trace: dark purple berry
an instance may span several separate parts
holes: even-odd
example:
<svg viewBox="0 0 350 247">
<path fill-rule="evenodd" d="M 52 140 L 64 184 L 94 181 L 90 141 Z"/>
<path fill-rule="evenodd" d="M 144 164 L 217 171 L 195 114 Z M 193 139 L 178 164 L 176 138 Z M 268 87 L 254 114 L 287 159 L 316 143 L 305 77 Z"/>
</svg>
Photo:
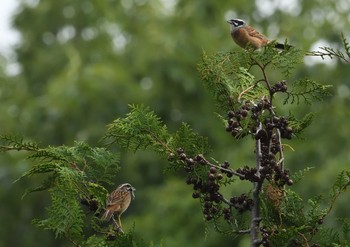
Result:
<svg viewBox="0 0 350 247">
<path fill-rule="evenodd" d="M 228 119 L 229 118 L 233 118 L 235 115 L 236 114 L 232 111 L 229 111 L 227 114 Z"/>
<path fill-rule="evenodd" d="M 183 161 L 187 159 L 185 158 L 187 158 L 185 153 L 180 153 L 179 157 L 181 161 L 182 160 Z"/>
<path fill-rule="evenodd" d="M 215 175 L 211 173 L 209 173 L 208 178 L 210 178 L 208 179 L 212 181 L 215 180 Z"/>
<path fill-rule="evenodd" d="M 224 176 L 220 173 L 216 175 L 216 179 L 219 180 L 221 180 L 223 177 Z"/>
<path fill-rule="evenodd" d="M 197 192 L 193 192 L 192 197 L 195 199 L 200 197 L 200 194 Z"/>
</svg>

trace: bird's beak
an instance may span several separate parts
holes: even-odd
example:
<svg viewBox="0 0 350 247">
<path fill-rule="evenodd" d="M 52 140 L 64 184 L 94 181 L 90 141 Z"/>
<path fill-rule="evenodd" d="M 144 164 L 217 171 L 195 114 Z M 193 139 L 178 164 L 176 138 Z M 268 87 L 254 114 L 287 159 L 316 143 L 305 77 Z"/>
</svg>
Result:
<svg viewBox="0 0 350 247">
<path fill-rule="evenodd" d="M 135 191 L 137 190 L 133 187 L 131 187 L 131 193 L 134 200 L 135 196 L 134 191 Z"/>
<path fill-rule="evenodd" d="M 231 21 L 232 20 L 227 20 L 227 23 L 232 24 Z"/>
</svg>

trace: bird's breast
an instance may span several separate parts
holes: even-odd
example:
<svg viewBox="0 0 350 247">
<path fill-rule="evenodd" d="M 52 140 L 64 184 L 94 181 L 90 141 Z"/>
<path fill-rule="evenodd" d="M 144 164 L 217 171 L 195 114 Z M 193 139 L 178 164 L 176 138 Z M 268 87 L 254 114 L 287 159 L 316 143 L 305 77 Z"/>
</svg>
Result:
<svg viewBox="0 0 350 247">
<path fill-rule="evenodd" d="M 243 48 L 246 48 L 248 44 L 249 42 L 250 44 L 249 35 L 243 28 L 241 28 L 231 33 L 231 35 L 233 39 L 237 44 Z"/>
<path fill-rule="evenodd" d="M 131 195 L 128 195 L 123 201 L 121 204 L 121 210 L 120 210 L 122 214 L 129 206 L 131 201 Z"/>
</svg>

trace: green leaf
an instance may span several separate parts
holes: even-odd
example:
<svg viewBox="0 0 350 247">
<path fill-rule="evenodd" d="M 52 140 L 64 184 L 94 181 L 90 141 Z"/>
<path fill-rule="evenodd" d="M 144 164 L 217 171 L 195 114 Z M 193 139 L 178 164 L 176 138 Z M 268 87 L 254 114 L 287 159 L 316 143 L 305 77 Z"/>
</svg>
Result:
<svg viewBox="0 0 350 247">
<path fill-rule="evenodd" d="M 306 104 L 311 104 L 312 100 L 316 100 L 320 101 L 327 97 L 331 95 L 329 89 L 332 85 L 323 85 L 309 79 L 302 79 L 296 81 L 292 83 L 292 90 L 288 90 L 286 94 L 287 96 L 283 103 L 286 104 L 293 104 L 295 103 L 299 104 L 302 99 Z"/>
<path fill-rule="evenodd" d="M 188 124 L 184 123 L 182 123 L 182 124 L 178 131 L 174 134 L 172 139 L 171 146 L 175 149 L 182 147 L 186 153 L 190 156 L 192 156 L 198 154 L 204 154 L 209 153 L 210 149 L 207 138 L 201 136 L 197 134 L 192 130 Z"/>
<path fill-rule="evenodd" d="M 166 127 L 162 122 L 149 108 L 142 106 L 130 105 L 131 112 L 124 118 L 119 118 L 109 125 L 106 133 L 104 136 L 104 140 L 107 140 L 108 145 L 117 144 L 122 147 L 130 149 L 135 151 L 141 149 L 147 149 L 148 147 L 152 147 L 152 149 L 157 150 L 163 152 L 167 149 L 166 144 L 169 138 L 169 134 Z"/>
</svg>

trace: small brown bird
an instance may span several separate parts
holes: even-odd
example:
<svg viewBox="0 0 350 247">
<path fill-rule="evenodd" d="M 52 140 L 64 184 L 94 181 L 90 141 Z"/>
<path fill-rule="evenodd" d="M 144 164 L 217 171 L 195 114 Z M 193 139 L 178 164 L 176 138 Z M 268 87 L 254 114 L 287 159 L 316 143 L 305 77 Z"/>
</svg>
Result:
<svg viewBox="0 0 350 247">
<path fill-rule="evenodd" d="M 238 19 L 231 19 L 227 21 L 230 24 L 231 28 L 231 34 L 232 38 L 235 42 L 237 44 L 241 47 L 246 49 L 250 46 L 254 48 L 254 49 L 258 49 L 264 46 L 268 43 L 270 42 L 270 40 L 250 26 L 245 23 L 245 21 Z M 278 49 L 282 49 L 283 50 L 286 48 L 284 44 L 278 43 L 274 46 Z"/>
<path fill-rule="evenodd" d="M 108 221 L 112 218 L 114 222 L 118 227 L 118 229 L 122 229 L 121 219 L 120 218 L 122 214 L 126 211 L 130 204 L 131 200 L 135 198 L 134 191 L 137 190 L 128 183 L 124 183 L 124 184 L 119 185 L 117 189 L 112 192 L 108 197 L 106 203 L 106 210 L 102 217 L 102 219 Z M 116 214 L 118 218 L 118 222 L 116 222 L 114 218 L 114 214 Z"/>
</svg>

